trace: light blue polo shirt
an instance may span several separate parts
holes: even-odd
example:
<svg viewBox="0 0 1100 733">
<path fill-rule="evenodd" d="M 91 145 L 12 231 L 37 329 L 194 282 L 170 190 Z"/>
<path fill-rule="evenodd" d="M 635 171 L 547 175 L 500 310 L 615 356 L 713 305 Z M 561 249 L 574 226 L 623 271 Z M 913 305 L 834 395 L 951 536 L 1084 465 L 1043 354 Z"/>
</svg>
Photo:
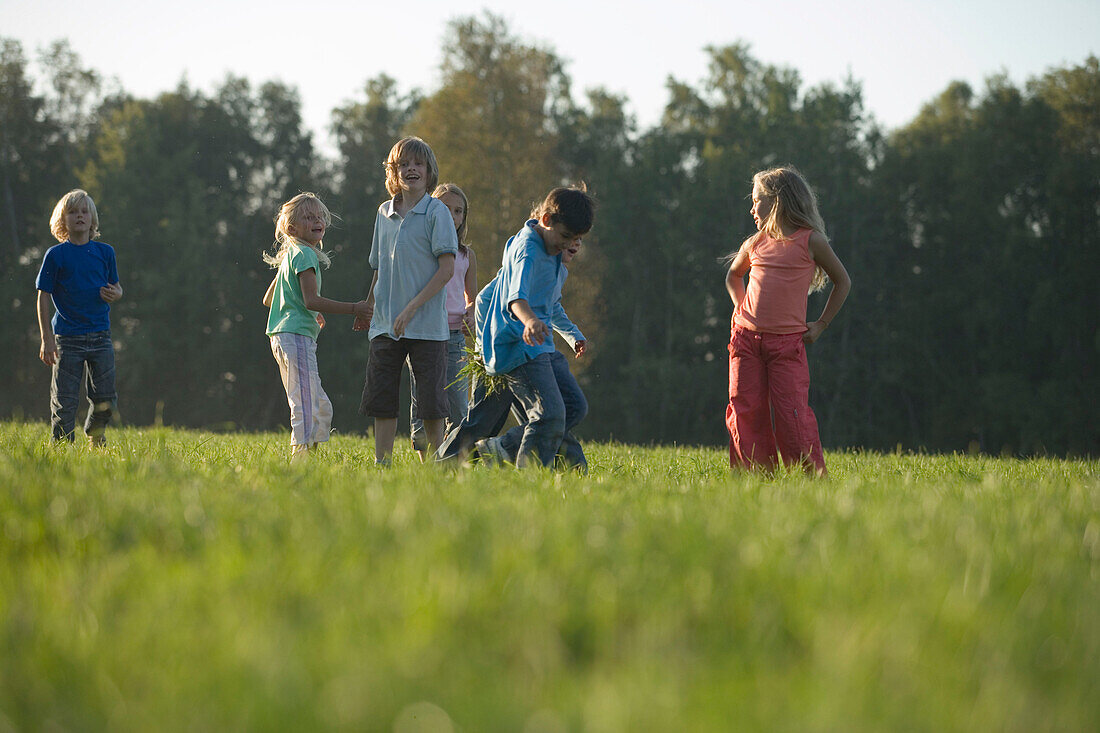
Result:
<svg viewBox="0 0 1100 733">
<path fill-rule="evenodd" d="M 416 295 L 421 292 L 438 270 L 438 256 L 445 254 L 458 254 L 458 243 L 454 222 L 448 209 L 441 201 L 425 194 L 403 218 L 395 212 L 393 199 L 382 204 L 378 209 L 369 259 L 371 268 L 377 271 L 378 279 L 374 289 L 374 310 L 368 338 L 384 335 L 397 339 L 393 331 L 393 321 Z M 402 337 L 412 339 L 447 341 L 450 335 L 445 304 L 445 286 L 419 309 L 409 323 Z"/>
<path fill-rule="evenodd" d="M 560 298 L 559 275 L 564 268 L 560 254 L 550 255 L 536 228 L 537 220 L 528 220 L 523 229 L 509 240 L 505 248 L 502 266 L 494 281 L 494 286 L 486 308 L 482 331 L 482 354 L 489 374 L 505 373 L 542 354 L 552 353 L 555 349 L 552 337 L 548 336 L 541 345 L 530 346 L 523 342 L 523 324 L 511 312 L 507 306 L 519 299 L 526 300 L 535 315 L 550 328 L 555 303 Z"/>
</svg>

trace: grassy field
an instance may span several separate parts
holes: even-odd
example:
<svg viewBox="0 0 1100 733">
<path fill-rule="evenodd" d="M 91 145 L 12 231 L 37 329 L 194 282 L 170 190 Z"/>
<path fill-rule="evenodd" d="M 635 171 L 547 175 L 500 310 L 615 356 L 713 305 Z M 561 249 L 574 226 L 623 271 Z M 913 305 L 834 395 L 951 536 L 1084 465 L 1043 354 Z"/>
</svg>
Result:
<svg viewBox="0 0 1100 733">
<path fill-rule="evenodd" d="M 831 480 L 730 475 L 722 450 L 589 444 L 589 477 L 485 468 L 449 471 L 418 465 L 404 448 L 390 470 L 375 469 L 370 441 L 338 436 L 306 468 L 287 465 L 285 436 L 128 429 L 111 432 L 107 449 L 48 445 L 45 425 L 0 423 L 0 731 L 190 731 L 239 730 L 522 731 L 1095 731 L 1100 729 L 1100 462 L 829 453 Z"/>
</svg>

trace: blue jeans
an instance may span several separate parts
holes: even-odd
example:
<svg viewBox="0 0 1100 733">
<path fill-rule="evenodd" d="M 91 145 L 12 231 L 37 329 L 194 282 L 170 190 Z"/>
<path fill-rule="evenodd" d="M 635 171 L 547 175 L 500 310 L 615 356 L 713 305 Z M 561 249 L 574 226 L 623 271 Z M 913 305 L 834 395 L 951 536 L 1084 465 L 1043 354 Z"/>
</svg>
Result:
<svg viewBox="0 0 1100 733">
<path fill-rule="evenodd" d="M 465 352 L 466 338 L 463 330 L 451 330 L 447 345 L 445 376 L 445 387 L 448 410 L 445 430 L 450 431 L 466 416 L 468 408 L 469 383 L 465 378 L 458 380 L 458 373 L 466 364 L 466 356 Z M 410 390 L 411 394 L 410 417 L 411 437 L 415 450 L 426 450 L 428 446 L 426 433 L 418 413 L 416 381 L 410 365 Z"/>
<path fill-rule="evenodd" d="M 115 365 L 113 344 L 109 330 L 80 335 L 56 335 L 58 355 L 52 371 L 51 392 L 51 417 L 52 435 L 55 440 L 73 440 L 81 382 L 85 383 L 89 409 L 84 428 L 85 434 L 101 436 L 112 415 L 112 409 L 117 399 L 115 380 Z M 95 409 L 105 404 L 105 408 Z"/>
<path fill-rule="evenodd" d="M 587 462 L 582 447 L 572 432 L 573 428 L 583 420 L 588 410 L 587 400 L 569 368 L 567 357 L 560 352 L 556 351 L 549 355 L 554 375 L 565 406 L 565 423 L 563 439 L 557 453 L 567 468 L 576 468 L 583 472 L 587 473 Z M 501 447 L 515 461 L 524 432 L 523 415 L 517 414 L 517 420 L 520 424 L 514 427 L 502 436 Z"/>
<path fill-rule="evenodd" d="M 445 461 L 466 455 L 477 440 L 494 435 L 500 428 L 514 399 L 520 406 L 527 421 L 516 454 L 516 466 L 525 466 L 536 461 L 543 466 L 551 466 L 565 431 L 566 413 L 565 405 L 555 377 L 550 354 L 541 354 L 503 375 L 509 388 L 489 395 L 480 383 L 475 386 L 473 403 L 466 417 L 447 436 L 437 455 L 438 460 Z"/>
</svg>

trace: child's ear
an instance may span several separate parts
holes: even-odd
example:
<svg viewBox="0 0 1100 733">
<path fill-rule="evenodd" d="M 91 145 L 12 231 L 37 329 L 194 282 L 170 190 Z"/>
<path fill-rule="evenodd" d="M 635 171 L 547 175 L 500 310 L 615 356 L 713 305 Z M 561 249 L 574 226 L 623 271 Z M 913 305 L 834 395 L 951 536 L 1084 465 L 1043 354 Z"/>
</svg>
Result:
<svg viewBox="0 0 1100 733">
<path fill-rule="evenodd" d="M 294 224 L 292 223 L 288 223 L 287 228 L 288 233 L 293 236 L 296 236 L 296 228 Z"/>
<path fill-rule="evenodd" d="M 549 213 L 544 213 L 540 218 L 540 222 L 542 226 L 548 229 L 552 227 L 552 215 Z"/>
</svg>

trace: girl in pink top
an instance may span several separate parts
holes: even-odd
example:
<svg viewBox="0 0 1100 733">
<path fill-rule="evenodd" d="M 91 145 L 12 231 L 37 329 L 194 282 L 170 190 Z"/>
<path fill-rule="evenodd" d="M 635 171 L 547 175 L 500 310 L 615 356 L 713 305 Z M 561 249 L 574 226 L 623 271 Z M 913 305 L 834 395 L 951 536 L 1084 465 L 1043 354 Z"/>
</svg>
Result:
<svg viewBox="0 0 1100 733">
<path fill-rule="evenodd" d="M 448 342 L 445 381 L 448 410 L 445 427 L 445 434 L 459 423 L 468 411 L 469 386 L 467 380 L 458 378 L 458 373 L 466 363 L 466 336 L 473 333 L 473 305 L 477 294 L 476 255 L 466 242 L 468 207 L 468 197 L 455 183 L 441 183 L 431 195 L 446 204 L 455 224 L 459 251 L 455 259 L 453 276 L 445 286 L 445 298 L 450 334 Z M 418 413 L 415 383 L 410 365 L 410 380 L 412 399 L 410 407 L 410 430 L 413 447 L 423 462 L 428 446 L 427 434 Z"/>
<path fill-rule="evenodd" d="M 824 475 L 826 471 L 816 418 L 808 403 L 809 375 L 805 346 L 814 342 L 835 318 L 850 290 L 850 276 L 828 242 L 814 193 L 801 175 L 792 166 L 757 172 L 753 179 L 751 214 L 759 232 L 747 238 L 733 254 L 725 283 L 734 305 L 730 351 L 729 396 L 725 420 L 730 434 L 730 464 L 734 468 L 774 470 L 778 466 L 777 445 L 786 465 L 800 465 L 809 473 Z M 806 320 L 808 293 L 823 288 L 826 274 L 834 284 L 820 318 L 810 324 Z M 744 277 L 747 272 L 750 280 L 746 291 Z"/>
</svg>

